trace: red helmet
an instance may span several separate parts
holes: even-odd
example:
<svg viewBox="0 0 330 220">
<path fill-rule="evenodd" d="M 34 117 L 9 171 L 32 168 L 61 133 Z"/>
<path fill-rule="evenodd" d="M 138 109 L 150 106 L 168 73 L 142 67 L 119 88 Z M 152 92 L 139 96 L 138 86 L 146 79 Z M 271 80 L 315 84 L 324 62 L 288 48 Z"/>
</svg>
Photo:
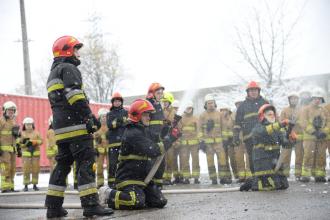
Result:
<svg viewBox="0 0 330 220">
<path fill-rule="evenodd" d="M 153 83 L 149 86 L 147 98 L 151 98 L 154 97 L 154 93 L 158 90 L 161 89 L 165 90 L 165 88 L 159 83 Z"/>
<path fill-rule="evenodd" d="M 249 89 L 253 89 L 254 88 L 259 90 L 260 92 L 261 88 L 257 82 L 253 81 L 252 81 L 248 83 L 246 90 L 247 92 Z"/>
<path fill-rule="evenodd" d="M 149 101 L 142 99 L 137 99 L 131 104 L 129 109 L 128 116 L 129 120 L 133 122 L 138 122 L 141 120 L 142 114 L 142 113 L 147 112 L 151 112 L 155 111 L 154 107 L 153 106 Z"/>
<path fill-rule="evenodd" d="M 112 103 L 115 99 L 120 100 L 122 101 L 120 102 L 123 102 L 123 98 L 121 94 L 118 92 L 114 92 L 116 93 L 113 93 L 111 100 Z"/>
<path fill-rule="evenodd" d="M 264 114 L 266 110 L 270 110 L 274 111 L 274 112 L 276 116 L 276 110 L 274 106 L 270 104 L 266 104 L 262 105 L 259 109 L 258 114 L 258 118 L 260 122 L 264 120 L 265 116 L 264 118 Z"/>
<path fill-rule="evenodd" d="M 78 41 L 75 37 L 69 36 L 62 36 L 55 41 L 52 48 L 54 57 L 70 57 L 74 55 L 73 53 L 74 49 L 75 48 L 80 49 L 83 45 L 82 43 Z"/>
</svg>

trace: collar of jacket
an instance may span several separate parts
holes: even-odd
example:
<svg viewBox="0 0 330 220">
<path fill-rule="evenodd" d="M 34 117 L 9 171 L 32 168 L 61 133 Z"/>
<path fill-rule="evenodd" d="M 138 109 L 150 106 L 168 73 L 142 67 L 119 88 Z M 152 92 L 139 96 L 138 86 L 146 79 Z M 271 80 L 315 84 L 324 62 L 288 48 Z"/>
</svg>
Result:
<svg viewBox="0 0 330 220">
<path fill-rule="evenodd" d="M 110 111 L 115 110 L 117 111 L 123 109 L 123 105 L 122 105 L 118 107 L 113 106 L 109 109 L 112 110 Z"/>
<path fill-rule="evenodd" d="M 80 64 L 80 60 L 72 56 L 70 57 L 55 57 L 52 65 L 51 70 L 52 70 L 58 65 L 62 63 L 68 63 L 72 64 L 76 66 L 79 66 Z"/>
</svg>

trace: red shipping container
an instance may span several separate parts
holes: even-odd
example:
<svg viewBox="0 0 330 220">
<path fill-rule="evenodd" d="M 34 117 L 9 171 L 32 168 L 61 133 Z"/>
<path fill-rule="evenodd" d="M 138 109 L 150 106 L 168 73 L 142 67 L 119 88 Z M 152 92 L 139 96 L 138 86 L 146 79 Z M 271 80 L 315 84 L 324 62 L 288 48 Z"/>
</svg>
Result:
<svg viewBox="0 0 330 220">
<path fill-rule="evenodd" d="M 49 162 L 46 156 L 46 136 L 49 125 L 48 124 L 48 120 L 51 114 L 51 110 L 49 102 L 47 98 L 45 98 L 30 96 L 19 95 L 3 94 L 0 93 L 0 105 L 2 106 L 7 101 L 13 101 L 17 106 L 18 115 L 17 116 L 16 121 L 22 128 L 22 122 L 25 117 L 30 117 L 34 118 L 36 130 L 40 133 L 43 139 L 43 143 L 41 149 L 40 164 L 43 169 L 49 166 Z M 96 116 L 98 111 L 101 107 L 109 109 L 110 105 L 104 104 L 92 103 L 90 104 L 92 111 Z M 16 163 L 18 168 L 22 166 L 20 157 L 18 158 Z"/>
</svg>

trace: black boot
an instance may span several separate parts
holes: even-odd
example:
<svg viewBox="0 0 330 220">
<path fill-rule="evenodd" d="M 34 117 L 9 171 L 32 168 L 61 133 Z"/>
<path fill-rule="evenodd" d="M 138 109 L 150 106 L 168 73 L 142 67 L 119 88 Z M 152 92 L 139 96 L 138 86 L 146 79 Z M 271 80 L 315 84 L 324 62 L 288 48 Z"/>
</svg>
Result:
<svg viewBox="0 0 330 220">
<path fill-rule="evenodd" d="M 195 178 L 194 180 L 194 184 L 200 184 L 200 182 L 198 178 Z"/>
<path fill-rule="evenodd" d="M 8 189 L 0 191 L 3 193 L 7 193 L 12 192 Z"/>
<path fill-rule="evenodd" d="M 84 207 L 83 216 L 87 217 L 98 216 L 102 216 L 109 215 L 113 214 L 113 210 L 110 208 L 105 208 L 99 205 L 95 205 L 97 206 L 92 206 Z"/>
<path fill-rule="evenodd" d="M 38 191 L 39 191 L 39 189 L 35 183 L 33 186 L 33 190 Z"/>
<path fill-rule="evenodd" d="M 315 182 L 319 183 L 322 182 L 326 182 L 326 181 L 325 177 L 315 177 Z"/>
<path fill-rule="evenodd" d="M 184 178 L 182 181 L 183 184 L 190 184 L 190 182 L 188 178 Z"/>
<path fill-rule="evenodd" d="M 212 185 L 217 185 L 217 179 L 212 179 Z"/>
<path fill-rule="evenodd" d="M 224 185 L 225 184 L 231 184 L 232 182 L 233 181 L 229 178 L 221 178 L 220 180 L 220 184 Z"/>
<path fill-rule="evenodd" d="M 301 182 L 306 183 L 310 181 L 310 177 L 302 177 L 300 180 Z"/>
<path fill-rule="evenodd" d="M 47 211 L 47 215 L 46 213 L 47 218 L 57 218 L 64 217 L 68 214 L 67 210 L 66 210 L 62 207 L 58 207 L 60 208 L 48 208 Z"/>
<path fill-rule="evenodd" d="M 28 190 L 28 185 L 25 185 L 24 189 L 22 190 L 25 192 L 29 191 Z"/>
</svg>

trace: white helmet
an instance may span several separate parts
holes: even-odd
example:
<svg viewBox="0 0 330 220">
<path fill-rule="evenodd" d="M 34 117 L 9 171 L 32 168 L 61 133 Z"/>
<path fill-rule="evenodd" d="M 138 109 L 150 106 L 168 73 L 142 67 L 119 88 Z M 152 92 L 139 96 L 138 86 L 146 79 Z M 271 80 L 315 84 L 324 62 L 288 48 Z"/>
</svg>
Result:
<svg viewBox="0 0 330 220">
<path fill-rule="evenodd" d="M 23 122 L 24 126 L 26 124 L 34 124 L 34 122 L 33 118 L 29 117 L 25 117 L 27 118 L 24 118 Z"/>
<path fill-rule="evenodd" d="M 100 117 L 107 114 L 109 112 L 108 109 L 104 108 L 100 108 L 98 112 L 98 116 Z"/>
<path fill-rule="evenodd" d="M 48 120 L 48 124 L 51 125 L 53 122 L 53 115 L 51 115 Z"/>
<path fill-rule="evenodd" d="M 15 114 L 16 116 L 17 108 L 17 107 L 15 103 L 11 101 L 8 101 L 4 103 L 3 106 L 3 110 L 4 112 L 9 109 L 14 109 L 15 110 Z"/>
<path fill-rule="evenodd" d="M 299 94 L 295 92 L 290 92 L 288 96 L 288 98 L 293 97 L 298 97 L 299 99 Z"/>
<path fill-rule="evenodd" d="M 177 108 L 181 107 L 180 106 L 180 102 L 178 100 L 174 100 L 172 104 L 172 107 Z"/>
<path fill-rule="evenodd" d="M 191 108 L 189 107 L 193 108 L 194 106 L 192 101 L 188 101 L 186 104 L 186 108 Z"/>
<path fill-rule="evenodd" d="M 211 101 L 215 101 L 215 99 L 214 95 L 210 94 L 207 94 L 204 99 L 205 102 Z"/>
<path fill-rule="evenodd" d="M 318 98 L 325 98 L 325 93 L 323 89 L 319 88 L 314 88 L 316 89 L 313 89 L 311 93 L 311 97 Z"/>
</svg>

